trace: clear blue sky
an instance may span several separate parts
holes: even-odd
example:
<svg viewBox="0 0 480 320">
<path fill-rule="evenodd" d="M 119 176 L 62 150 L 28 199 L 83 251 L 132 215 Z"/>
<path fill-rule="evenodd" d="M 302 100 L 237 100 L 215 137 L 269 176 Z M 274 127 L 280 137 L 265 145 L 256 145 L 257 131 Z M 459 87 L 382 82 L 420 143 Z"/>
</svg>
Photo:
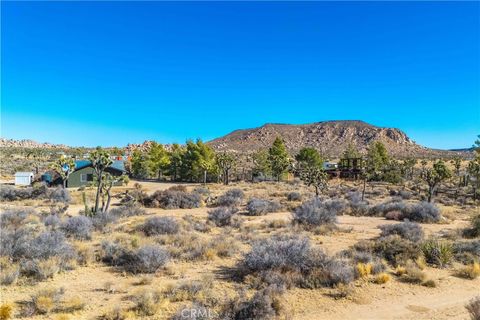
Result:
<svg viewBox="0 0 480 320">
<path fill-rule="evenodd" d="M 151 139 L 166 143 L 199 137 L 208 140 L 228 133 L 234 129 L 256 127 L 268 122 L 300 124 L 326 120 L 359 119 L 380 126 L 401 128 L 418 143 L 437 148 L 469 147 L 480 130 L 480 44 L 479 29 L 480 6 L 478 2 L 369 2 L 365 3 L 327 2 L 288 3 L 284 2 L 208 2 L 204 3 L 170 2 L 33 2 L 2 2 L 1 43 L 1 136 L 9 138 L 23 138 L 73 145 L 119 145 Z"/>
</svg>

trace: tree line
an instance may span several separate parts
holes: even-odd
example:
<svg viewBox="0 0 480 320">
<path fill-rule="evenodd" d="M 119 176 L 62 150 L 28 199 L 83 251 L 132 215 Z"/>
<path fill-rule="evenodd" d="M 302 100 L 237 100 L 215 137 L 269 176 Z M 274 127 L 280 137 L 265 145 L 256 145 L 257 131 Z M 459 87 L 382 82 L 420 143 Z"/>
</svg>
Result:
<svg viewBox="0 0 480 320">
<path fill-rule="evenodd" d="M 477 200 L 477 195 L 480 188 L 480 138 L 474 144 L 474 158 L 470 160 L 465 170 L 461 171 L 461 158 L 450 160 L 454 170 L 449 169 L 448 165 L 441 159 L 434 161 L 433 166 L 427 166 L 427 160 L 420 161 L 420 167 L 417 159 L 409 158 L 398 160 L 390 156 L 384 144 L 378 141 L 371 143 L 365 153 L 361 153 L 352 145 L 348 145 L 340 159 L 358 159 L 359 179 L 363 180 L 362 200 L 364 197 L 367 184 L 373 181 L 381 181 L 395 184 L 405 181 L 421 181 L 427 186 L 427 200 L 430 202 L 442 182 L 454 180 L 458 189 L 463 186 L 471 185 L 473 189 L 473 198 Z M 168 147 L 154 142 L 147 151 L 134 150 L 127 164 L 127 169 L 133 178 L 167 180 L 178 182 L 216 182 L 229 183 L 231 174 L 238 165 L 238 154 L 223 152 L 216 152 L 208 145 L 199 139 L 195 141 L 189 140 L 184 145 L 174 144 Z M 324 165 L 326 159 L 315 148 L 303 147 L 293 158 L 289 153 L 282 138 L 277 137 L 270 148 L 258 151 L 247 158 L 251 165 L 251 172 L 253 177 L 269 178 L 278 181 L 284 179 L 287 174 L 292 174 L 314 189 L 317 197 L 327 188 L 330 177 Z M 111 163 L 111 154 L 100 147 L 89 155 L 94 167 L 97 195 L 94 211 L 108 209 L 110 190 L 116 179 L 104 171 Z M 63 157 L 54 163 L 53 167 L 65 182 L 74 168 L 72 157 Z M 101 198 L 107 197 L 106 203 L 98 204 Z M 121 149 L 111 152 L 121 156 Z M 339 169 L 347 171 L 354 168 L 343 167 Z"/>
</svg>

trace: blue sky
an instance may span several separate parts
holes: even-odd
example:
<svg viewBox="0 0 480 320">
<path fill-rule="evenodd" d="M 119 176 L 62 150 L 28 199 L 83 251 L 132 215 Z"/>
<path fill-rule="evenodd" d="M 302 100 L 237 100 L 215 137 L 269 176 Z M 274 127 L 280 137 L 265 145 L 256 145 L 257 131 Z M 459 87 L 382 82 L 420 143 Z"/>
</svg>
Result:
<svg viewBox="0 0 480 320">
<path fill-rule="evenodd" d="M 480 130 L 480 21 L 480 6 L 478 2 L 307 2 L 303 3 L 273 2 L 211 2 L 199 3 L 177 2 L 3 2 L 1 16 L 1 136 L 9 138 L 23 138 L 73 145 L 119 145 L 151 139 L 161 142 L 182 142 L 189 138 L 212 139 L 239 128 L 255 127 L 269 122 L 301 124 L 327 120 L 359 119 L 380 126 L 400 128 L 417 142 L 430 147 L 443 148 L 469 147 Z"/>
</svg>

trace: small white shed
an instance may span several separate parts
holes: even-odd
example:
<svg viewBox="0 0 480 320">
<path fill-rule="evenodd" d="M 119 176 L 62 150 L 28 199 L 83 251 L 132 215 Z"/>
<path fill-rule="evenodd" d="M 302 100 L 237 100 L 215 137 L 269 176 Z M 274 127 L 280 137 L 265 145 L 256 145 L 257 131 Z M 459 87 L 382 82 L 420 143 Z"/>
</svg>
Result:
<svg viewBox="0 0 480 320">
<path fill-rule="evenodd" d="M 22 185 L 27 186 L 31 185 L 32 182 L 34 177 L 34 173 L 32 172 L 19 172 L 15 173 L 15 185 Z"/>
</svg>

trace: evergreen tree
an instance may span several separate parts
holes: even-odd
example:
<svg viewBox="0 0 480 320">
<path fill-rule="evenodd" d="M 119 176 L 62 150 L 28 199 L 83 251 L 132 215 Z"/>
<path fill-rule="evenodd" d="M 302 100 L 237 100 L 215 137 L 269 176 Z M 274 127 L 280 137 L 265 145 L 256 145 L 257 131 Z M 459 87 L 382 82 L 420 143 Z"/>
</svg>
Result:
<svg viewBox="0 0 480 320">
<path fill-rule="evenodd" d="M 148 153 L 148 164 L 151 174 L 156 177 L 160 180 L 167 169 L 170 163 L 170 159 L 168 153 L 163 146 L 164 145 L 154 142 L 153 142 Z"/>
<path fill-rule="evenodd" d="M 359 158 L 361 157 L 361 155 L 357 148 L 351 143 L 349 143 L 344 151 L 342 155 L 342 159 L 346 159 Z"/>
<path fill-rule="evenodd" d="M 296 162 L 297 160 L 297 165 L 300 171 L 302 167 L 318 167 L 322 168 L 323 166 L 323 160 L 320 154 L 316 149 L 309 147 L 303 147 L 295 157 Z"/>
<path fill-rule="evenodd" d="M 269 160 L 269 155 L 267 151 L 265 150 L 260 150 L 258 151 L 252 155 L 253 166 L 253 170 L 252 174 L 254 178 L 255 177 L 261 175 L 265 176 L 265 177 L 271 174 L 271 170 Z"/>
<path fill-rule="evenodd" d="M 171 177 L 172 182 L 173 181 L 178 181 L 176 180 L 180 178 L 179 177 L 182 165 L 183 155 L 184 157 L 185 150 L 183 147 L 178 144 L 173 144 L 171 148 L 171 150 L 168 154 L 169 158 L 169 162 L 168 171 Z"/>
<path fill-rule="evenodd" d="M 282 175 L 286 173 L 291 164 L 287 150 L 283 141 L 280 137 L 277 137 L 270 148 L 269 147 L 268 158 L 269 162 L 272 173 L 277 179 L 279 182 L 282 176 Z"/>
<path fill-rule="evenodd" d="M 134 177 L 144 179 L 148 178 L 149 174 L 149 158 L 147 154 L 139 150 L 134 150 L 130 161 L 131 163 L 131 173 Z"/>
</svg>

